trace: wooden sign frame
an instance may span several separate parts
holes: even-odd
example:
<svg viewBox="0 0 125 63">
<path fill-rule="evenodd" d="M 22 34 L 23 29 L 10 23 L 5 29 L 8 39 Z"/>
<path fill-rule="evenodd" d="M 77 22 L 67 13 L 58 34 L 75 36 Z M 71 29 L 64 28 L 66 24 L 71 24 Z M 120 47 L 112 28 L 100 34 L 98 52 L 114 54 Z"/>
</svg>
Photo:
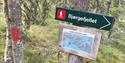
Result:
<svg viewBox="0 0 125 63">
<path fill-rule="evenodd" d="M 101 36 L 102 35 L 100 31 L 96 29 L 91 28 L 87 28 L 79 27 L 71 25 L 67 24 L 69 25 L 65 24 L 60 24 L 59 27 L 60 25 L 59 36 L 59 49 L 62 51 L 73 54 L 86 58 L 88 58 L 94 60 L 95 60 L 97 55 L 98 49 L 100 44 Z M 77 36 L 80 37 L 78 36 L 84 37 L 80 39 L 80 42 L 79 39 L 77 37 Z M 74 44 L 76 46 L 73 46 Z M 74 36 L 73 34 L 74 32 Z M 76 37 L 75 36 L 76 33 Z M 71 45 L 72 43 L 73 45 Z M 79 46 L 79 50 L 78 48 Z M 71 35 L 73 36 L 70 36 Z M 89 39 L 90 38 L 92 39 Z M 71 41 L 68 41 L 69 40 Z"/>
</svg>

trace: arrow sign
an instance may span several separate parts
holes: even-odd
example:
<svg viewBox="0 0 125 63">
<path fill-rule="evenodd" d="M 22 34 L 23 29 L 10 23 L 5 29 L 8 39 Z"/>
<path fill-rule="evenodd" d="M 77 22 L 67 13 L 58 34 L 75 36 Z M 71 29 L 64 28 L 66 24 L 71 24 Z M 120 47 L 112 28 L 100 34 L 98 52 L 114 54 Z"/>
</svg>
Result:
<svg viewBox="0 0 125 63">
<path fill-rule="evenodd" d="M 110 21 L 108 21 L 108 19 L 104 16 L 103 16 L 105 20 L 106 20 L 108 24 L 101 27 L 99 28 L 102 29 L 106 27 L 111 25 Z"/>
<path fill-rule="evenodd" d="M 60 20 L 67 22 L 73 23 L 73 25 L 80 26 L 82 27 L 83 26 L 93 27 L 98 29 L 107 30 L 108 31 L 112 28 L 114 21 L 115 18 L 113 16 L 109 16 L 95 13 L 83 12 L 75 10 L 66 9 L 57 7 L 56 10 L 56 12 L 55 19 Z"/>
</svg>

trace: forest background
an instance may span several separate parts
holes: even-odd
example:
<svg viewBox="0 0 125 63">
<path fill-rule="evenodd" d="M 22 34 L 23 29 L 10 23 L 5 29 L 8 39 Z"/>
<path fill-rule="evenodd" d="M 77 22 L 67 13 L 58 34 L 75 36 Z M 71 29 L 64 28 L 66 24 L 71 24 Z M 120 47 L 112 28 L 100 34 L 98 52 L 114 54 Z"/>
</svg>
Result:
<svg viewBox="0 0 125 63">
<path fill-rule="evenodd" d="M 67 4 L 66 0 L 22 0 L 22 6 L 21 4 L 22 9 L 22 13 L 23 13 L 22 17 L 23 21 L 24 47 L 24 62 L 27 63 L 67 63 L 68 59 L 68 55 L 64 53 L 59 51 L 58 46 L 58 37 L 59 29 L 58 24 L 62 22 L 61 21 L 55 20 L 55 12 L 56 6 L 65 7 L 73 9 L 78 9 L 74 6 L 77 5 L 73 3 L 72 0 L 69 0 L 69 3 Z M 88 7 L 88 12 L 99 13 L 114 16 L 116 19 L 115 23 L 111 32 L 103 31 L 103 35 L 100 46 L 96 61 L 94 61 L 88 60 L 88 63 L 125 63 L 125 1 L 123 0 L 92 0 L 88 3 L 90 3 Z M 4 55 L 6 38 L 6 23 L 4 9 L 4 1 L 2 0 L 0 0 L 0 63 L 4 63 Z"/>
</svg>

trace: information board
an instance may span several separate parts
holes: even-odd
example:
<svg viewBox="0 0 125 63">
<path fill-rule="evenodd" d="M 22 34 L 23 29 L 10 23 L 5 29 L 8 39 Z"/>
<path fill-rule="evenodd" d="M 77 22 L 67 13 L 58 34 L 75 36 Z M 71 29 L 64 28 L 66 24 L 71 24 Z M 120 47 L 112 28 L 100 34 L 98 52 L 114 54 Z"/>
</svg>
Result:
<svg viewBox="0 0 125 63">
<path fill-rule="evenodd" d="M 93 29 L 83 28 L 70 25 L 65 25 L 67 24 L 63 25 L 65 24 L 61 24 L 60 34 L 59 39 L 60 45 L 60 49 L 66 52 L 78 55 L 84 57 L 89 58 L 94 60 L 96 57 L 98 49 L 100 42 L 101 36 L 101 32 L 98 31 Z"/>
</svg>

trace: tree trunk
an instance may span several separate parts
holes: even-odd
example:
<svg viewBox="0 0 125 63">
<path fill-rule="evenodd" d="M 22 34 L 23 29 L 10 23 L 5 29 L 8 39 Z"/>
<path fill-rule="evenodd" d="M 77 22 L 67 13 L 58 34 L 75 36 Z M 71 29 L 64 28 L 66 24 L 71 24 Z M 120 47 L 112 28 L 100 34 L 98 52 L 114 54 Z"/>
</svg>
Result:
<svg viewBox="0 0 125 63">
<path fill-rule="evenodd" d="M 23 63 L 23 49 L 22 34 L 22 26 L 21 13 L 21 9 L 20 4 L 21 6 L 21 0 L 5 0 L 5 12 L 7 24 L 7 31 L 6 29 L 7 32 L 6 37 L 6 41 L 5 56 L 4 57 L 5 63 Z"/>
<path fill-rule="evenodd" d="M 76 1 L 73 0 L 73 3 L 75 2 L 76 2 L 75 5 L 73 4 L 71 5 L 78 6 L 76 7 L 81 11 L 87 11 L 88 9 L 89 4 L 89 0 L 74 0 Z M 68 59 L 68 63 L 86 63 L 86 60 L 82 59 L 82 57 L 70 54 L 69 53 Z"/>
<path fill-rule="evenodd" d="M 12 42 L 11 42 L 10 38 L 9 34 L 10 36 L 9 32 L 9 28 L 8 30 L 9 26 L 8 21 L 9 21 L 8 8 L 8 0 L 4 0 L 4 7 L 5 5 L 4 10 L 7 24 L 6 35 L 6 43 L 5 52 L 4 59 L 5 63 L 14 63 L 13 60 L 12 46 Z"/>
</svg>

